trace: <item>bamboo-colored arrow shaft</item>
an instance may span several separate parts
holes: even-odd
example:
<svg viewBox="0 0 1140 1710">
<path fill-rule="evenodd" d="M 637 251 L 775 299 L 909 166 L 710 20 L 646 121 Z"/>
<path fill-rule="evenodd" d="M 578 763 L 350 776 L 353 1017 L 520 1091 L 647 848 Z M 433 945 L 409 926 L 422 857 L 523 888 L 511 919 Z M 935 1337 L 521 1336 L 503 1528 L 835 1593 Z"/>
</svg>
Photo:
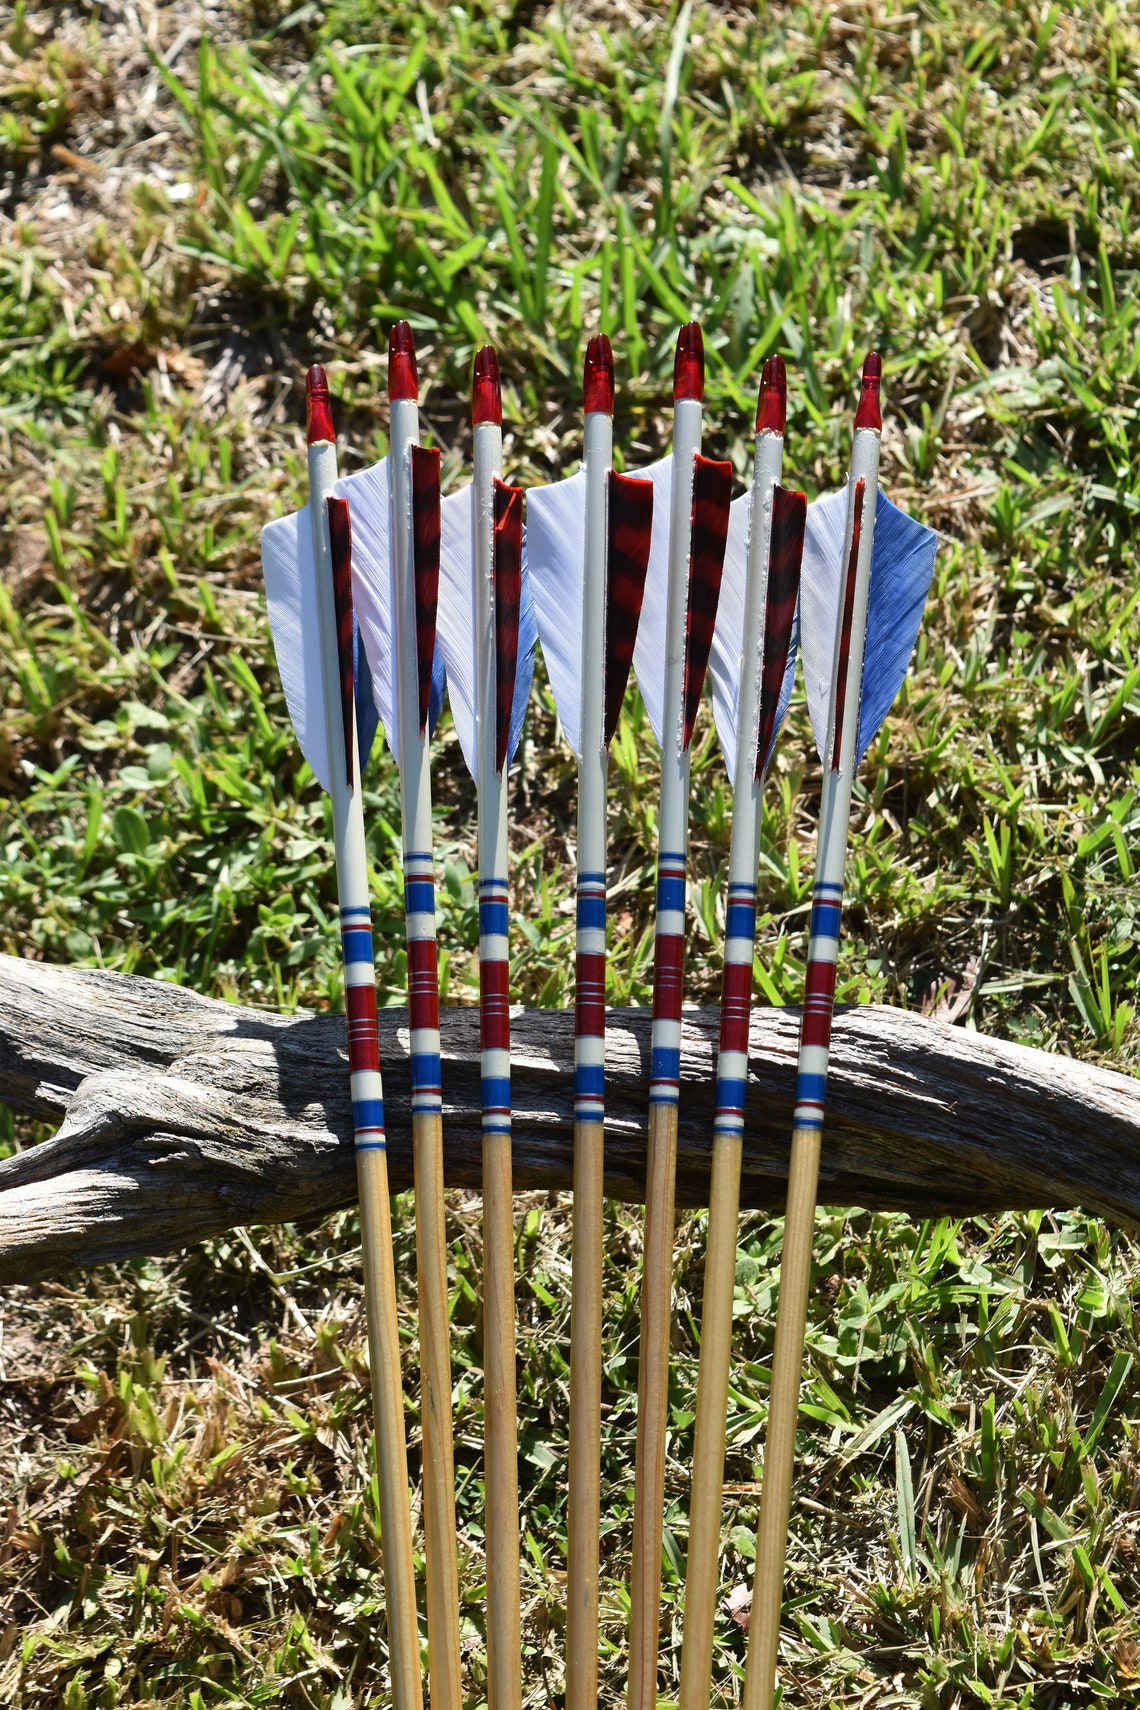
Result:
<svg viewBox="0 0 1140 1710">
<path fill-rule="evenodd" d="M 668 1402 L 678 1109 L 676 1103 L 654 1103 L 650 1107 L 646 1194 L 645 1245 L 643 1256 L 636 1460 L 636 1503 L 633 1544 L 628 1699 L 629 1710 L 654 1710 L 657 1697 L 657 1665 L 660 1615 L 661 1552 L 668 1429 Z"/>
<path fill-rule="evenodd" d="M 583 1120 L 575 1125 L 572 1273 L 572 1295 L 569 1458 L 568 1579 L 566 1654 L 566 1710 L 596 1710 L 598 1671 L 598 1582 L 600 1559 L 600 1478 L 602 1279 L 604 1220 L 603 1173 L 603 1123 Z"/>
<path fill-rule="evenodd" d="M 432 875 L 432 822 L 428 731 L 420 728 L 419 676 L 412 457 L 419 440 L 418 403 L 410 397 L 398 397 L 391 404 L 391 473 L 397 698 L 400 739 L 400 775 L 413 1085 L 419 1087 L 412 1118 L 420 1340 L 425 1559 L 430 1701 L 432 1710 L 462 1710 L 460 1649 L 445 1204 L 443 1186 L 443 1139 L 440 1106 L 434 893 L 425 883 Z M 422 953 L 425 938 L 430 941 L 429 980 L 420 962 L 418 979 L 413 977 L 417 949 Z M 424 908 L 424 890 L 433 902 Z"/>
<path fill-rule="evenodd" d="M 400 1349 L 392 1251 L 391 1218 L 386 1154 L 381 1148 L 356 1151 L 375 1431 L 387 1626 L 393 1703 L 408 1710 L 422 1703 L 418 1625 L 412 1551 L 411 1518 L 405 1440 Z"/>
<path fill-rule="evenodd" d="M 690 754 L 684 742 L 684 690 L 695 462 L 701 447 L 702 404 L 693 396 L 681 396 L 675 403 L 666 600 L 664 703 L 655 934 L 654 1005 L 643 1265 L 627 1710 L 653 1710 L 656 1706 L 664 1491 L 668 1430 L 668 1404 L 679 1075 Z"/>
<path fill-rule="evenodd" d="M 396 1292 L 375 1003 L 368 874 L 360 784 L 361 772 L 356 718 L 344 725 L 331 541 L 326 506 L 336 475 L 335 445 L 328 441 L 309 444 L 310 503 L 318 586 L 318 612 L 334 840 L 349 1018 L 349 1060 L 353 1102 L 377 1469 L 380 1500 L 385 1602 L 394 1710 L 422 1710 L 422 1690 Z"/>
<path fill-rule="evenodd" d="M 713 1148 L 701 1332 L 701 1344 L 690 1500 L 690 1518 L 681 1677 L 679 1699 L 680 1710 L 709 1710 L 709 1667 L 713 1647 L 722 1509 L 726 1411 L 729 1381 L 742 1150 L 740 1136 L 717 1135 Z"/>
<path fill-rule="evenodd" d="M 790 1517 L 796 1438 L 822 1132 L 818 1127 L 797 1127 L 793 1134 L 780 1277 L 779 1300 L 757 1546 L 752 1613 L 742 1710 L 772 1710 L 777 1664 L 787 1532 Z"/>
<path fill-rule="evenodd" d="M 597 1710 L 599 1579 L 600 1557 L 601 1385 L 604 1165 L 603 1108 L 600 1101 L 575 1108 L 571 1302 L 570 1434 L 569 1438 L 566 1674 L 566 1710 Z M 581 693 L 577 873 L 576 1093 L 580 1077 L 600 1062 L 604 1071 L 604 1017 L 596 1013 L 605 986 L 604 903 L 607 856 L 607 753 L 603 742 L 606 641 L 608 476 L 612 463 L 613 423 L 608 411 L 588 407 L 584 423 L 586 485 L 583 550 Z M 594 909 L 602 913 L 602 934 L 600 951 Z"/>
<path fill-rule="evenodd" d="M 752 493 L 735 764 L 716 1118 L 714 1126 L 692 1474 L 679 1710 L 708 1710 L 719 1568 L 726 1424 L 742 1158 L 743 1100 L 735 1089 L 747 1084 L 747 1010 L 741 1017 L 732 993 L 743 972 L 750 997 L 754 951 L 755 885 L 761 838 L 763 773 L 757 766 L 773 513 L 773 495 L 782 470 L 783 434 L 765 430 L 757 435 Z"/>
<path fill-rule="evenodd" d="M 429 1685 L 432 1710 L 460 1710 L 461 1698 L 457 1541 L 452 1420 L 449 1314 L 442 1122 L 436 1112 L 414 1114 L 412 1121 L 415 1193 L 423 1450 L 424 1526 L 429 1653 Z"/>
<path fill-rule="evenodd" d="M 812 917 L 797 1073 L 797 1088 L 764 1472 L 748 1662 L 743 1699 L 744 1710 L 771 1710 L 778 1651 L 787 1527 L 789 1522 L 808 1292 L 852 786 L 855 772 L 881 437 L 877 428 L 858 426 L 853 442 L 829 716 L 829 731 L 820 814 Z"/>
<path fill-rule="evenodd" d="M 474 426 L 474 529 L 478 832 L 482 1070 L 484 1079 L 483 1176 L 485 1528 L 487 1582 L 488 1710 L 519 1710 L 521 1699 L 520 1539 L 518 1491 L 512 1158 L 509 1101 L 509 1023 L 497 1000 L 509 955 L 507 930 L 507 768 L 497 771 L 497 662 L 495 609 L 494 484 L 502 469 L 502 432 L 499 424 L 485 419 Z M 497 970 L 488 988 L 492 964 Z"/>
<path fill-rule="evenodd" d="M 521 1702 L 521 1645 L 513 1215 L 510 1135 L 486 1135 L 483 1142 L 485 1526 L 486 1545 L 488 1633 L 488 1702 L 493 1710 L 517 1710 Z"/>
</svg>

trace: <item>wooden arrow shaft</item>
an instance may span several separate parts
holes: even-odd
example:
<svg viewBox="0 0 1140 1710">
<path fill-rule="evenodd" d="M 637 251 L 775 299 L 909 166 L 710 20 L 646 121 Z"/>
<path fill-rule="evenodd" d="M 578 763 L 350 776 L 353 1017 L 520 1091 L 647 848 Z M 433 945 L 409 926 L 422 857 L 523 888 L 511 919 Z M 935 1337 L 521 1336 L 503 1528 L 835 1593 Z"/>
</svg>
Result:
<svg viewBox="0 0 1140 1710">
<path fill-rule="evenodd" d="M 601 1358 L 604 1212 L 603 1122 L 575 1123 L 572 1231 L 572 1289 L 570 1394 L 566 1662 L 566 1710 L 596 1710 L 598 1669 L 598 1586 L 600 1567 Z"/>
<path fill-rule="evenodd" d="M 458 1570 L 452 1418 L 452 1395 L 442 1121 L 433 1113 L 414 1113 L 412 1119 L 415 1194 L 423 1455 L 425 1570 L 429 1645 L 429 1684 L 432 1710 L 459 1710 L 462 1700 L 460 1658 Z"/>
<path fill-rule="evenodd" d="M 798 1127 L 793 1134 L 780 1277 L 780 1289 L 757 1544 L 752 1617 L 742 1710 L 772 1710 L 777 1662 L 787 1533 L 790 1514 L 800 1389 L 822 1133 L 816 1127 Z"/>
<path fill-rule="evenodd" d="M 652 1710 L 656 1704 L 664 1489 L 667 1452 L 668 1403 L 678 1111 L 676 1103 L 655 1103 L 650 1106 L 641 1310 L 636 1457 L 636 1485 L 631 1587 L 628 1693 L 629 1710 Z"/>
</svg>

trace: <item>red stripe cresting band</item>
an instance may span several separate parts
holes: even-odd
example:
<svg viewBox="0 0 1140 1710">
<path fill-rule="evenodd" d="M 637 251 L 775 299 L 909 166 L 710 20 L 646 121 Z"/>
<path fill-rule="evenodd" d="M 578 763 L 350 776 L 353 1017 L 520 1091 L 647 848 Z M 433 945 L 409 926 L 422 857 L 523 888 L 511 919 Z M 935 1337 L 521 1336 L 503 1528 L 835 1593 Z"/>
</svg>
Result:
<svg viewBox="0 0 1140 1710">
<path fill-rule="evenodd" d="M 388 387 L 390 401 L 418 399 L 418 375 L 414 339 L 410 325 L 405 319 L 393 324 L 389 338 L 389 354 Z"/>
<path fill-rule="evenodd" d="M 308 371 L 305 382 L 306 398 L 306 439 L 309 446 L 325 443 L 336 443 L 331 410 L 331 403 L 327 379 L 323 367 L 314 363 Z"/>
<path fill-rule="evenodd" d="M 654 494 L 653 482 L 610 471 L 608 477 L 608 532 L 603 744 L 608 747 L 615 733 L 628 682 L 642 608 L 651 542 Z"/>
<path fill-rule="evenodd" d="M 755 434 L 773 433 L 781 437 L 785 435 L 787 386 L 785 365 L 782 356 L 775 355 L 764 362 L 758 400 Z"/>
<path fill-rule="evenodd" d="M 346 781 L 350 791 L 353 787 L 352 741 L 355 700 L 353 645 L 353 608 L 351 578 L 351 529 L 349 503 L 342 498 L 331 497 L 326 500 L 332 567 L 336 623 Z"/>
<path fill-rule="evenodd" d="M 817 956 L 808 962 L 805 984 L 804 1005 L 801 1024 L 800 1046 L 830 1047 L 837 969 L 836 959 Z"/>
<path fill-rule="evenodd" d="M 440 452 L 415 445 L 411 451 L 413 546 L 419 726 L 421 736 L 426 732 L 429 715 L 437 620 L 441 535 Z"/>
<path fill-rule="evenodd" d="M 838 772 L 840 768 L 850 657 L 851 636 L 863 508 L 865 495 L 865 481 L 860 478 L 855 487 L 851 545 L 847 569 L 839 647 L 836 686 L 836 705 L 831 762 L 831 771 Z"/>
<path fill-rule="evenodd" d="M 502 424 L 501 384 L 497 354 L 493 346 L 485 344 L 476 354 L 474 361 L 472 397 L 472 424 L 477 425 L 487 422 L 496 425 Z"/>
<path fill-rule="evenodd" d="M 732 479 L 732 462 L 708 460 L 699 454 L 695 458 L 691 531 L 689 596 L 686 617 L 683 748 L 689 747 L 706 674 L 719 600 L 729 522 Z"/>
<path fill-rule="evenodd" d="M 701 402 L 704 396 L 704 363 L 703 338 L 699 322 L 693 321 L 680 328 L 675 354 L 674 379 L 674 402 L 691 399 Z"/>
<path fill-rule="evenodd" d="M 866 358 L 863 366 L 860 397 L 854 425 L 856 430 L 867 429 L 878 431 L 882 429 L 880 394 L 881 389 L 882 361 L 878 353 L 872 351 Z"/>
<path fill-rule="evenodd" d="M 799 593 L 807 504 L 805 494 L 776 486 L 773 491 L 773 510 L 766 603 L 759 725 L 755 777 L 760 782 L 771 751 L 780 695 L 785 676 Z"/>
<path fill-rule="evenodd" d="M 583 397 L 584 414 L 601 413 L 612 416 L 614 407 L 614 367 L 611 345 L 607 336 L 603 334 L 589 340 L 585 356 Z"/>
<path fill-rule="evenodd" d="M 374 982 L 346 985 L 345 995 L 350 1075 L 363 1071 L 380 1072 L 376 992 Z M 383 1144 L 382 1109 L 380 1105 L 380 1139 Z M 364 928 L 371 942 L 370 925 Z M 354 1121 L 357 1115 L 357 1101 L 354 1100 Z M 363 1125 L 355 1120 L 355 1125 L 358 1129 Z"/>
<path fill-rule="evenodd" d="M 521 593 L 523 488 L 508 485 L 496 477 L 494 488 L 493 576 L 494 582 L 496 669 L 496 771 L 501 774 L 506 763 L 517 666 Z"/>
</svg>

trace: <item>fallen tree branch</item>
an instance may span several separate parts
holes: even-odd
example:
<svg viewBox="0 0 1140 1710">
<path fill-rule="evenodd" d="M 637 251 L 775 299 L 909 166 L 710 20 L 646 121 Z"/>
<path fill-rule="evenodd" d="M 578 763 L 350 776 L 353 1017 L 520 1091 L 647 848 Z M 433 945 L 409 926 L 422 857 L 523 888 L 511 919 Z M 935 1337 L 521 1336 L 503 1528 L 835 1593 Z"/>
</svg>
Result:
<svg viewBox="0 0 1140 1710">
<path fill-rule="evenodd" d="M 0 1282 L 36 1280 L 78 1266 L 168 1251 L 237 1224 L 286 1221 L 323 1214 L 355 1200 L 343 1017 L 285 1016 L 216 1002 L 161 982 L 0 957 L 0 1101 L 63 1122 L 55 1137 L 0 1164 Z M 1140 1224 L 1140 1082 L 1101 1068 L 1004 1043 L 891 1008 L 840 1009 L 836 1018 L 820 1200 L 931 1215 L 1079 1204 L 1114 1221 Z M 519 1189 L 569 1187 L 572 1161 L 573 1017 L 569 1012 L 518 1010 L 512 1018 L 515 1180 Z M 799 1013 L 790 1008 L 754 1011 L 742 1195 L 746 1207 L 779 1207 L 785 1190 Z M 650 1015 L 644 1009 L 611 1012 L 607 1035 L 606 1185 L 611 1197 L 637 1201 L 643 1191 Z M 450 1185 L 479 1187 L 481 1149 L 477 1010 L 452 1008 L 442 1015 L 447 1179 Z M 717 1011 L 685 1012 L 677 1202 L 699 1206 L 706 1196 L 712 1125 Z M 411 1185 L 406 1014 L 380 1012 L 393 1186 Z"/>
</svg>

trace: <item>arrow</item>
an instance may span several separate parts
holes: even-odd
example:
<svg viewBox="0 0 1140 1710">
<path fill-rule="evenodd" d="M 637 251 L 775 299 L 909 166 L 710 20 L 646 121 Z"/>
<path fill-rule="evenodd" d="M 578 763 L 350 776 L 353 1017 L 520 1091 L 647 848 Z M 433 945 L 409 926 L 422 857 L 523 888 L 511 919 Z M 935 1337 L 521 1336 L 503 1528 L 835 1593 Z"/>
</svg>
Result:
<svg viewBox="0 0 1140 1710">
<path fill-rule="evenodd" d="M 628 1696 L 629 1710 L 653 1710 L 656 1704 L 664 1482 L 666 1451 L 687 847 L 690 743 L 712 644 L 729 522 L 732 464 L 702 458 L 703 342 L 696 322 L 681 328 L 675 357 L 672 471 L 649 470 L 649 476 L 669 483 L 666 575 L 660 576 L 661 556 L 653 544 L 634 661 L 649 716 L 662 747 L 657 876 L 650 1099 L 641 1315 Z"/>
<path fill-rule="evenodd" d="M 781 357 L 765 363 L 758 404 L 753 483 L 749 497 L 733 505 L 750 509 L 746 554 L 740 550 L 742 529 L 731 528 L 711 668 L 721 741 L 730 752 L 734 789 L 720 1033 L 691 1491 L 679 1710 L 708 1710 L 716 1603 L 742 1149 L 764 773 L 790 697 L 795 670 L 797 605 L 807 503 L 805 497 L 780 486 L 786 411 L 786 376 Z"/>
<path fill-rule="evenodd" d="M 502 482 L 501 383 L 495 350 L 485 345 L 475 357 L 473 395 L 474 480 L 471 487 L 443 501 L 438 635 L 448 678 L 450 702 L 460 744 L 477 789 L 483 1157 L 485 1503 L 489 1710 L 517 1710 L 521 1702 L 521 1651 L 510 1082 L 507 796 L 508 773 L 528 700 L 536 640 L 534 611 L 522 553 L 522 489 Z"/>
<path fill-rule="evenodd" d="M 364 670 L 358 671 L 351 574 L 351 528 L 347 502 L 332 495 L 337 473 L 335 439 L 324 371 L 314 366 L 307 377 L 310 502 L 303 512 L 267 525 L 261 543 L 270 620 L 289 711 L 306 759 L 331 796 L 348 1019 L 348 1050 L 361 1217 L 392 1690 L 396 1710 L 422 1710 L 418 1632 L 378 1034 L 368 880 L 360 783 L 376 722 Z M 371 729 L 359 712 L 362 698 Z"/>
<path fill-rule="evenodd" d="M 397 322 L 390 333 L 388 378 L 391 419 L 391 455 L 370 469 L 338 482 L 334 492 L 349 504 L 355 545 L 353 572 L 362 635 L 388 740 L 400 772 L 419 1308 L 425 1552 L 430 1688 L 433 1710 L 461 1710 L 461 1676 L 445 1204 L 430 762 L 430 739 L 443 691 L 443 663 L 436 641 L 441 526 L 440 455 L 419 444 L 418 379 L 413 335 L 407 322 Z"/>
<path fill-rule="evenodd" d="M 775 1682 L 804 1340 L 850 807 L 855 769 L 900 687 L 910 660 L 933 570 L 938 537 L 893 506 L 878 491 L 881 359 L 873 352 L 865 361 L 846 492 L 818 500 L 808 508 L 802 576 L 801 638 L 809 707 L 824 769 L 815 883 L 800 1045 L 778 1308 L 747 1667 L 742 1702 L 745 1710 L 772 1710 Z M 821 688 L 827 682 L 826 715 Z"/>
<path fill-rule="evenodd" d="M 654 485 L 612 471 L 614 376 L 610 341 L 603 335 L 588 342 L 584 379 L 584 471 L 568 479 L 527 493 L 527 553 L 539 633 L 564 732 L 579 761 L 576 921 L 575 1089 L 566 1667 L 566 1710 L 597 1710 L 604 1146 L 605 944 L 608 746 L 618 722 L 633 655 L 650 552 Z"/>
</svg>

